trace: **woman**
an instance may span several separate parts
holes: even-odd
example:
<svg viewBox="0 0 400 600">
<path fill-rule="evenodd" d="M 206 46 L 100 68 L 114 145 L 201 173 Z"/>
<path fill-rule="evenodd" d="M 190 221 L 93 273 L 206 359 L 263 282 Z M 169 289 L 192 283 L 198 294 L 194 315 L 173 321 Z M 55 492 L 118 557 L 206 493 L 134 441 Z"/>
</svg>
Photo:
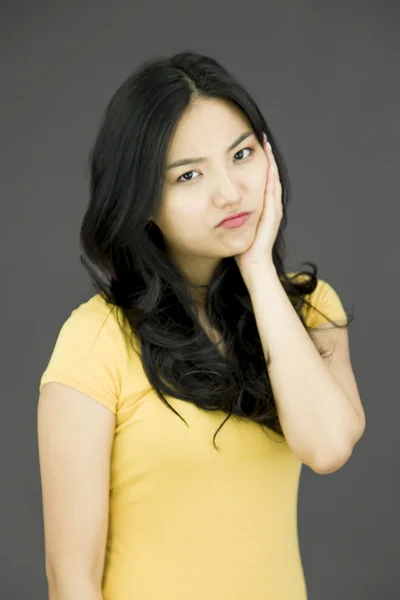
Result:
<svg viewBox="0 0 400 600">
<path fill-rule="evenodd" d="M 219 63 L 206 56 L 187 52 L 147 62 L 119 88 L 108 105 L 91 157 L 91 198 L 81 227 L 82 259 L 97 293 L 74 310 L 63 325 L 40 384 L 38 426 L 46 550 L 46 569 L 51 600 L 147 600 L 154 599 L 305 600 L 306 589 L 297 536 L 297 493 L 302 463 L 321 474 L 336 471 L 348 460 L 365 427 L 365 418 L 349 357 L 347 328 L 350 321 L 334 288 L 317 277 L 317 268 L 289 275 L 284 269 L 284 232 L 290 185 L 277 143 L 253 99 Z"/>
</svg>

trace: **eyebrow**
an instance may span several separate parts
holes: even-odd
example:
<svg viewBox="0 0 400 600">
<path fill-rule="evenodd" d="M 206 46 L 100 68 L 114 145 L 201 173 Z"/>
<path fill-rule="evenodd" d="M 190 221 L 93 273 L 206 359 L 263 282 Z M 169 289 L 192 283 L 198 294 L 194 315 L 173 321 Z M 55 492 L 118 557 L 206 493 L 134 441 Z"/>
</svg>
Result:
<svg viewBox="0 0 400 600">
<path fill-rule="evenodd" d="M 168 171 L 174 168 L 188 164 L 195 164 L 207 161 L 206 157 L 190 157 L 188 158 L 180 159 L 170 164 L 167 168 Z M 254 135 L 254 131 L 247 131 L 239 136 L 227 149 L 227 154 L 242 142 L 249 136 Z"/>
</svg>

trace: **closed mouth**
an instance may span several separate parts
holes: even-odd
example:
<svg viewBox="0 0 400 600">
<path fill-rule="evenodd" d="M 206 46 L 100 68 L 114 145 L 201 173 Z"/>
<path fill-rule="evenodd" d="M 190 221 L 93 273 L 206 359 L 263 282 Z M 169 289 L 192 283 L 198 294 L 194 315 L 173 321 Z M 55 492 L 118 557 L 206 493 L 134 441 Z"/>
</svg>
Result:
<svg viewBox="0 0 400 600">
<path fill-rule="evenodd" d="M 251 213 L 249 212 L 240 212 L 225 218 L 216 226 L 219 226 L 228 221 L 238 218 L 242 216 L 248 215 Z"/>
</svg>

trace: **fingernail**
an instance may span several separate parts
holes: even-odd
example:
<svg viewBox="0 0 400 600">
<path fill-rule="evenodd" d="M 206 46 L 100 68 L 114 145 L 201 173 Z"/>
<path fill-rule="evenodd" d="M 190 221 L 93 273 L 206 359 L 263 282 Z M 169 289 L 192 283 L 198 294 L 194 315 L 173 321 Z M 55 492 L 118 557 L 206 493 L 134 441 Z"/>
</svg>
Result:
<svg viewBox="0 0 400 600">
<path fill-rule="evenodd" d="M 269 142 L 267 142 L 267 144 L 270 150 L 272 151 L 272 148 Z"/>
</svg>

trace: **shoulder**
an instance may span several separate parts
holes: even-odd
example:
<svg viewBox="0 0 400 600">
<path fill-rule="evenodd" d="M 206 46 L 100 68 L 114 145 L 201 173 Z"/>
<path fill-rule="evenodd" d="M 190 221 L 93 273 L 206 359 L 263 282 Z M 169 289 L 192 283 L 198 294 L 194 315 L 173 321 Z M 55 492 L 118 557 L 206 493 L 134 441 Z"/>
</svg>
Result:
<svg viewBox="0 0 400 600">
<path fill-rule="evenodd" d="M 66 349 L 75 349 L 75 351 L 85 351 L 100 352 L 104 349 L 109 348 L 110 352 L 121 352 L 123 347 L 122 340 L 123 336 L 119 321 L 119 308 L 108 304 L 100 294 L 96 294 L 86 301 L 77 306 L 63 322 L 60 329 L 57 342 L 63 342 Z"/>
<path fill-rule="evenodd" d="M 126 344 L 124 336 L 117 317 L 117 308 L 108 304 L 98 293 L 75 308 L 63 322 L 57 334 L 55 343 L 46 368 L 42 375 L 39 388 L 49 381 L 64 383 L 79 390 L 93 397 L 110 408 L 115 412 L 119 398 L 122 375 L 125 363 Z"/>
<path fill-rule="evenodd" d="M 337 291 L 330 282 L 324 279 L 318 278 L 317 284 L 315 289 L 312 293 L 305 296 L 305 298 L 312 306 L 304 305 L 304 313 L 308 327 L 317 327 L 328 322 L 329 319 L 342 324 L 347 322 L 347 314 L 345 310 L 341 299 Z M 289 277 L 297 275 L 296 271 L 288 273 Z M 300 277 L 300 279 L 306 280 L 307 276 L 305 275 Z"/>
</svg>

